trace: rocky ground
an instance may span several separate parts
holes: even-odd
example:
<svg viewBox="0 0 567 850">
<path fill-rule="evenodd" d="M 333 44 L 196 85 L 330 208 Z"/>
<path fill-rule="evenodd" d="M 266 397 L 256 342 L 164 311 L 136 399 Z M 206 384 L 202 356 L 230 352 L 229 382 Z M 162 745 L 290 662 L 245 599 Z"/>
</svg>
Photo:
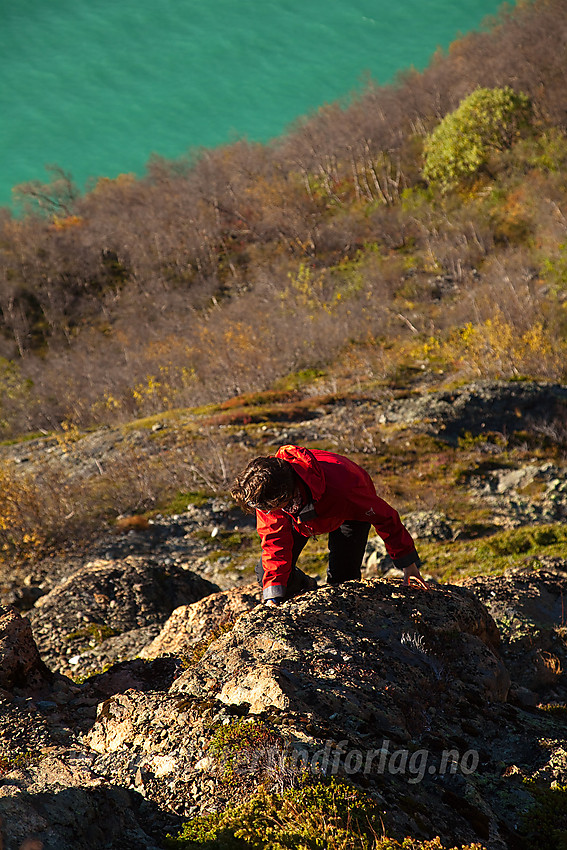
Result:
<svg viewBox="0 0 567 850">
<path fill-rule="evenodd" d="M 3 572 L 0 618 L 0 846 L 5 850 L 70 850 L 76 848 L 156 848 L 189 817 L 237 803 L 261 781 L 278 792 L 295 783 L 301 763 L 317 775 L 339 774 L 365 789 L 380 805 L 387 835 L 427 839 L 439 835 L 446 846 L 476 842 L 492 850 L 521 847 L 525 814 L 540 803 L 534 788 L 549 789 L 567 783 L 566 721 L 567 679 L 567 551 L 510 566 L 502 575 L 477 575 L 454 584 L 432 582 L 428 592 L 404 589 L 376 537 L 369 542 L 364 580 L 331 589 L 320 579 L 319 588 L 276 609 L 264 608 L 250 574 L 257 548 L 234 553 L 217 545 L 235 532 L 251 532 L 249 521 L 222 499 L 211 499 L 177 514 L 102 532 L 86 548 L 30 566 L 27 574 Z M 392 428 L 445 435 L 449 443 L 533 424 L 558 431 L 565 388 L 493 383 L 447 391 L 361 404 L 358 447 L 371 459 L 380 439 L 392 440 Z M 481 504 L 496 528 L 513 529 L 545 523 L 561 523 L 567 511 L 567 491 L 561 455 L 524 451 L 501 462 L 467 464 L 457 483 L 472 505 Z M 308 420 L 259 427 L 259 441 L 337 442 L 345 412 L 339 405 Z M 417 540 L 440 546 L 458 545 L 467 528 L 458 512 L 423 509 L 408 512 L 404 519 Z M 93 439 L 93 463 L 108 463 L 103 445 L 119 453 L 119 440 L 107 431 Z M 41 442 L 30 447 L 9 447 L 10 456 L 22 465 L 40 463 Z M 251 441 L 250 431 L 234 428 L 230 433 L 237 443 Z M 493 459 L 493 443 L 490 437 L 479 446 L 483 458 Z M 80 467 L 88 453 L 84 449 L 74 466 Z"/>
</svg>

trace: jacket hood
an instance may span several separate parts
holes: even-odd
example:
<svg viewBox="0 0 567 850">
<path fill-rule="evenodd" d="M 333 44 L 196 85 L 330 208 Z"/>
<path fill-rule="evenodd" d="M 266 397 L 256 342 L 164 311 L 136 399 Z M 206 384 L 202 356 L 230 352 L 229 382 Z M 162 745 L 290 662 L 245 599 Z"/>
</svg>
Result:
<svg viewBox="0 0 567 850">
<path fill-rule="evenodd" d="M 288 461 L 292 466 L 294 470 L 308 486 L 310 490 L 314 501 L 319 500 L 325 491 L 325 478 L 323 470 L 312 452 L 308 449 L 292 445 L 288 445 L 280 447 L 275 456 L 281 459 Z"/>
</svg>

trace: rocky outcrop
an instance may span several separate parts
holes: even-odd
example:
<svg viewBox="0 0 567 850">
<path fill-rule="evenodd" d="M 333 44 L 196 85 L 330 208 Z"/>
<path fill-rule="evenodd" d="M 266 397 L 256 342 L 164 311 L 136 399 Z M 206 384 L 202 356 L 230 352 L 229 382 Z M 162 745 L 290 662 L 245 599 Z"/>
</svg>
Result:
<svg viewBox="0 0 567 850">
<path fill-rule="evenodd" d="M 114 784 L 138 790 L 167 812 L 188 816 L 215 806 L 216 781 L 214 775 L 201 770 L 199 764 L 206 755 L 212 724 L 230 719 L 228 713 L 220 714 L 213 701 L 197 706 L 172 694 L 155 692 L 143 693 L 131 690 L 110 698 L 99 705 L 97 721 L 84 739 L 93 756 L 93 769 L 105 776 Z"/>
<path fill-rule="evenodd" d="M 436 511 L 414 511 L 405 515 L 403 520 L 406 527 L 414 539 L 422 540 L 443 541 L 451 540 L 454 536 L 455 532 L 446 516 Z"/>
<path fill-rule="evenodd" d="M 5 850 L 73 850 L 80 847 L 96 850 L 113 847 L 129 850 L 159 850 L 159 845 L 148 835 L 140 824 L 140 808 L 144 801 L 139 795 L 126 789 L 109 786 L 102 777 L 91 770 L 89 757 L 80 750 L 74 752 L 66 750 L 47 755 L 35 765 L 13 771 L 0 785 L 0 834 L 4 840 L 0 845 Z"/>
<path fill-rule="evenodd" d="M 37 691 L 37 664 L 38 653 L 28 628 L 22 631 L 17 641 L 12 639 L 16 633 L 12 626 L 15 618 L 0 617 L 0 644 L 5 648 L 10 641 L 10 653 L 15 662 L 10 668 L 19 670 L 16 677 L 4 677 L 3 685 L 12 689 L 0 690 L 0 846 L 5 850 L 75 850 L 80 846 L 94 850 L 155 850 L 163 845 L 163 836 L 180 825 L 179 819 L 168 810 L 146 800 L 134 785 L 130 788 L 109 781 L 102 771 L 92 769 L 97 754 L 81 742 L 81 729 L 92 727 L 97 704 L 114 688 L 130 689 L 139 696 L 144 688 L 159 687 L 170 664 L 169 659 L 160 659 L 154 664 L 137 661 L 95 678 L 80 687 L 57 675 L 41 679 L 41 692 Z"/>
<path fill-rule="evenodd" d="M 466 486 L 485 506 L 490 507 L 493 523 L 512 529 L 524 525 L 561 522 L 567 518 L 567 482 L 563 470 L 550 462 L 511 468 L 505 465 L 501 468 L 485 469 L 481 468 L 467 476 Z"/>
<path fill-rule="evenodd" d="M 307 760 L 342 741 L 365 754 L 386 740 L 399 749 L 430 746 L 437 752 L 450 744 L 458 717 L 466 724 L 471 703 L 498 714 L 510 682 L 499 656 L 499 637 L 491 616 L 469 591 L 458 588 L 422 592 L 402 588 L 397 582 L 355 582 L 306 594 L 275 609 L 259 606 L 239 617 L 231 630 L 214 639 L 206 653 L 176 679 L 167 694 L 129 692 L 115 695 L 100 706 L 96 722 L 85 739 L 98 756 L 92 765 L 118 783 L 141 788 L 152 799 L 185 816 L 221 806 L 239 795 L 250 778 L 249 763 L 258 753 L 241 752 L 243 778 L 228 789 L 222 781 L 222 765 L 210 744 L 216 730 L 246 717 L 254 728 L 270 731 L 284 748 L 307 753 Z M 401 829 L 411 829 L 411 821 L 399 808 L 399 799 L 408 792 L 407 776 L 391 794 Z M 429 825 L 432 832 L 451 833 L 454 814 L 447 809 Z M 372 771 L 362 780 L 382 796 L 383 777 Z M 428 786 L 419 805 L 431 807 L 436 788 Z M 478 736 L 481 727 L 470 722 L 469 734 Z M 465 837 L 475 834 L 461 825 Z M 470 740 L 459 739 L 466 750 Z"/>
<path fill-rule="evenodd" d="M 377 418 L 381 424 L 397 423 L 438 435 L 451 442 L 456 442 L 458 438 L 468 432 L 473 435 L 489 432 L 495 432 L 508 434 L 550 422 L 567 408 L 567 388 L 563 386 L 530 382 L 478 381 L 455 389 L 421 393 L 392 401 L 381 410 Z"/>
<path fill-rule="evenodd" d="M 257 583 L 213 594 L 195 603 L 177 608 L 172 614 L 157 637 L 140 651 L 140 658 L 150 659 L 167 654 L 184 655 L 197 643 L 232 625 L 240 615 L 255 608 L 262 601 L 262 594 Z"/>
<path fill-rule="evenodd" d="M 28 619 L 23 617 L 13 608 L 6 608 L 0 607 L 0 688 L 9 691 L 16 689 L 21 693 L 30 696 L 45 689 L 53 677 L 41 658 L 33 637 L 30 623 Z"/>
<path fill-rule="evenodd" d="M 165 668 L 173 668 L 168 658 L 151 662 L 132 662 L 134 669 L 110 672 L 81 687 L 59 674 L 51 673 L 41 659 L 33 639 L 29 621 L 12 609 L 0 609 L 0 846 L 5 850 L 75 850 L 78 846 L 98 850 L 128 848 L 132 850 L 158 850 L 159 845 L 152 836 L 155 829 L 162 837 L 166 829 L 177 824 L 176 818 L 156 811 L 138 793 L 113 785 L 91 767 L 95 756 L 80 740 L 81 730 L 92 727 L 97 703 L 117 687 L 142 689 L 158 685 L 165 675 L 169 686 L 172 677 Z"/>
<path fill-rule="evenodd" d="M 274 609 L 259 606 L 240 616 L 231 630 L 214 637 L 207 651 L 173 682 L 167 693 L 127 691 L 99 704 L 97 720 L 85 739 L 95 754 L 92 767 L 117 784 L 138 789 L 162 808 L 186 816 L 224 806 L 250 782 L 251 761 L 258 766 L 259 754 L 231 744 L 231 760 L 236 746 L 239 781 L 226 786 L 218 750 L 210 746 L 218 729 L 248 723 L 271 741 L 268 758 L 271 781 L 282 781 L 273 752 L 302 753 L 309 767 L 323 759 L 323 772 L 332 764 L 383 802 L 386 828 L 397 834 L 441 835 L 448 842 L 476 840 L 491 848 L 506 848 L 520 816 L 510 798 L 523 810 L 534 801 L 522 787 L 522 777 L 534 775 L 561 782 L 567 778 L 562 718 L 542 711 L 533 719 L 522 704 L 506 702 L 510 681 L 501 653 L 507 649 L 488 610 L 478 597 L 492 599 L 497 579 L 476 579 L 475 589 L 446 586 L 425 592 L 401 587 L 399 583 L 372 580 L 314 591 Z M 502 590 L 529 631 L 530 615 L 512 579 Z M 443 760 L 448 752 L 475 761 L 474 769 L 443 772 Z M 430 761 L 419 777 L 411 774 L 406 761 L 417 751 Z M 370 755 L 385 752 L 391 760 L 366 768 Z M 527 578 L 525 596 L 538 595 Z"/>
<path fill-rule="evenodd" d="M 436 693 L 440 679 L 447 676 L 454 682 L 453 693 L 471 686 L 480 690 L 486 699 L 505 701 L 510 680 L 498 654 L 499 636 L 491 616 L 469 591 L 455 587 L 433 588 L 427 593 L 417 593 L 394 584 L 372 580 L 367 583 L 351 583 L 335 588 L 328 587 L 292 601 L 274 615 L 271 609 L 259 608 L 237 622 L 231 633 L 215 642 L 206 656 L 208 662 L 185 672 L 173 685 L 172 692 L 214 697 L 227 704 L 246 705 L 253 714 L 276 708 L 314 712 L 326 720 L 349 705 L 354 726 L 364 728 L 378 722 L 386 734 L 393 729 L 410 737 L 412 721 L 401 710 L 399 700 L 406 701 L 408 693 Z M 420 698 L 418 710 L 425 716 L 430 706 Z"/>
<path fill-rule="evenodd" d="M 223 807 L 254 788 L 260 774 L 277 788 L 294 774 L 288 760 L 319 773 L 338 773 L 363 786 L 382 805 L 385 828 L 392 835 L 440 836 L 451 845 L 477 840 L 492 850 L 513 847 L 515 824 L 534 799 L 521 783 L 525 776 L 563 784 L 567 779 L 562 715 L 535 708 L 521 696 L 531 683 L 536 699 L 564 700 L 565 638 L 560 605 L 565 573 L 562 562 L 545 570 L 476 579 L 467 587 L 433 586 L 426 592 L 402 587 L 398 581 L 353 582 L 308 593 L 274 609 L 257 605 L 257 589 L 214 594 L 177 610 L 148 655 L 165 655 L 122 663 L 78 686 L 60 675 L 39 699 L 0 691 L 0 831 L 7 850 L 16 850 L 29 837 L 54 850 L 83 846 L 98 848 L 152 848 L 185 817 Z M 550 681 L 528 682 L 522 658 L 535 650 L 554 655 L 562 671 Z M 218 730 L 234 729 L 228 754 L 233 778 L 227 783 Z M 248 727 L 264 745 L 238 744 L 240 729 Z M 456 769 L 447 769 L 447 753 L 458 760 Z M 14 629 L 9 616 L 0 637 Z M 190 667 L 177 663 L 188 654 Z"/>
<path fill-rule="evenodd" d="M 496 622 L 502 639 L 502 654 L 513 680 L 510 698 L 520 704 L 535 705 L 541 702 L 565 703 L 567 699 L 567 570 L 564 563 L 558 559 L 547 559 L 547 566 L 537 570 L 514 570 L 501 577 L 485 577 L 469 580 L 466 584 L 485 604 Z"/>
<path fill-rule="evenodd" d="M 99 560 L 86 565 L 58 585 L 49 593 L 38 600 L 37 606 L 29 614 L 35 638 L 42 656 L 51 667 L 65 673 L 75 672 L 82 662 L 84 653 L 90 651 L 89 665 L 86 669 L 100 668 L 108 659 L 105 655 L 104 641 L 126 632 L 130 633 L 129 644 L 134 655 L 149 641 L 148 628 L 161 626 L 176 607 L 195 601 L 218 590 L 217 586 L 187 569 L 173 563 L 165 563 L 149 558 L 129 557 L 122 561 Z M 145 629 L 139 641 L 133 633 L 139 629 Z M 115 655 L 110 657 L 111 661 L 117 660 Z"/>
</svg>

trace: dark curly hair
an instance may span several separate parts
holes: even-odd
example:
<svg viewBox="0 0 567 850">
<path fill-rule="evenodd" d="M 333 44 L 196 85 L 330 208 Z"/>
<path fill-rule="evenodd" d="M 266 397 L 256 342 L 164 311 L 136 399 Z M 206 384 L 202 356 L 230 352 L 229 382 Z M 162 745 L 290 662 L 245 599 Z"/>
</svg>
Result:
<svg viewBox="0 0 567 850">
<path fill-rule="evenodd" d="M 295 484 L 295 476 L 290 463 L 282 459 L 271 456 L 254 458 L 236 478 L 231 488 L 231 496 L 246 513 L 253 513 L 255 509 L 267 511 L 276 508 L 290 500 L 293 496 Z"/>
</svg>

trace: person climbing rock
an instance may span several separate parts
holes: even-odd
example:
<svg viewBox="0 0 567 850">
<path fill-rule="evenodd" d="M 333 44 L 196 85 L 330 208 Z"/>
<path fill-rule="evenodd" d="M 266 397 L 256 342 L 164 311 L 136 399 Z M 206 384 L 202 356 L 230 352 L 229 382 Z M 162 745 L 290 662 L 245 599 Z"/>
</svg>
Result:
<svg viewBox="0 0 567 850">
<path fill-rule="evenodd" d="M 327 533 L 329 552 L 327 582 L 333 586 L 349 580 L 360 580 L 362 561 L 371 524 L 382 539 L 395 565 L 404 572 L 403 584 L 409 586 L 413 580 L 421 588 L 428 589 L 419 571 L 421 563 L 413 540 L 394 508 L 378 496 L 371 478 L 365 470 L 347 457 L 326 451 L 287 445 L 279 448 L 274 456 L 259 457 L 251 461 L 237 477 L 231 489 L 231 496 L 245 512 L 256 513 L 257 529 L 262 541 L 262 558 L 256 570 L 265 604 L 276 605 L 306 590 L 314 589 L 317 583 L 297 568 L 297 560 L 309 537 Z"/>
</svg>

